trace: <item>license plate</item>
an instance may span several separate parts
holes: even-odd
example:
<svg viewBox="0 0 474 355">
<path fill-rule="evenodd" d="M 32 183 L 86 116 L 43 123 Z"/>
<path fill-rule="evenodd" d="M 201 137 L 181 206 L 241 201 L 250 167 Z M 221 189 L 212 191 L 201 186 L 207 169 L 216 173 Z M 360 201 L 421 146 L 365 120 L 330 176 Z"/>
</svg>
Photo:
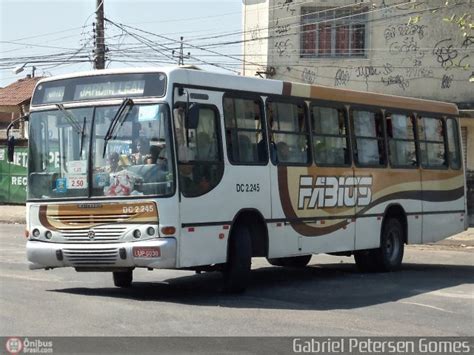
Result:
<svg viewBox="0 0 474 355">
<path fill-rule="evenodd" d="M 161 252 L 159 247 L 134 247 L 133 250 L 133 257 L 150 258 L 159 257 L 161 256 Z"/>
</svg>

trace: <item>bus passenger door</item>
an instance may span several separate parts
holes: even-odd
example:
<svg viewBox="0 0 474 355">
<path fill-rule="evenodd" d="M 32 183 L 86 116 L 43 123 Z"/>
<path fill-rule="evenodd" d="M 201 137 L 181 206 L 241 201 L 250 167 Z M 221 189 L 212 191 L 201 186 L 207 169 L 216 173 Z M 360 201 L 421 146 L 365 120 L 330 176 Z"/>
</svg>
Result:
<svg viewBox="0 0 474 355">
<path fill-rule="evenodd" d="M 178 263 L 180 267 L 207 265 L 225 262 L 227 252 L 225 239 L 221 238 L 221 233 L 225 234 L 224 225 L 228 224 L 230 217 L 228 210 L 222 207 L 226 194 L 226 189 L 223 183 L 224 167 L 220 124 L 222 93 L 217 92 L 184 88 L 175 88 L 174 95 L 175 100 L 173 111 L 175 147 L 177 163 L 180 226 L 178 241 Z"/>
<path fill-rule="evenodd" d="M 270 189 L 267 162 L 259 163 L 258 138 L 262 126 L 256 128 L 254 123 L 256 119 L 254 114 L 259 112 L 257 99 L 240 98 L 231 96 L 223 96 L 222 92 L 185 88 L 181 96 L 175 88 L 174 120 L 175 140 L 179 181 L 181 230 L 178 245 L 180 267 L 217 264 L 227 262 L 227 244 L 233 221 L 241 211 L 250 210 L 261 215 L 265 220 L 270 218 Z M 184 119 L 187 110 L 188 119 Z"/>
</svg>

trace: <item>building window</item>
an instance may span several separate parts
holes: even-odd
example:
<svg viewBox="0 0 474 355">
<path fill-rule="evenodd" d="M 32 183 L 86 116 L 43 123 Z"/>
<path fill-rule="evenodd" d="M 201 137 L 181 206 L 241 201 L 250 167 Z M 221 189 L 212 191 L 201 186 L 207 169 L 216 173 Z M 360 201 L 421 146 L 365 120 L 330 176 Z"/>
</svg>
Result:
<svg viewBox="0 0 474 355">
<path fill-rule="evenodd" d="M 318 7 L 301 7 L 301 44 L 300 57 L 364 57 L 366 54 L 366 31 L 368 7 L 355 6 L 355 7 L 332 8 Z"/>
</svg>

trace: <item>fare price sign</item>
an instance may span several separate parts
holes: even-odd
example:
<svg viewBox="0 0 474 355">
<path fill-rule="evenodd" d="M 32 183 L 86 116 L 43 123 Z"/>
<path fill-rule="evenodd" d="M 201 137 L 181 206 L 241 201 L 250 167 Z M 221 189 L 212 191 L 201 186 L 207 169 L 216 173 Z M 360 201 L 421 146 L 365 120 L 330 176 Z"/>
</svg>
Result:
<svg viewBox="0 0 474 355">
<path fill-rule="evenodd" d="M 83 189 L 88 187 L 87 180 L 87 175 L 73 175 L 67 177 L 67 188 L 70 189 Z"/>
<path fill-rule="evenodd" d="M 75 161 L 71 161 L 67 162 L 67 168 L 68 172 L 67 179 L 67 189 L 84 189 L 88 187 L 87 178 L 87 160 L 77 160 Z"/>
</svg>

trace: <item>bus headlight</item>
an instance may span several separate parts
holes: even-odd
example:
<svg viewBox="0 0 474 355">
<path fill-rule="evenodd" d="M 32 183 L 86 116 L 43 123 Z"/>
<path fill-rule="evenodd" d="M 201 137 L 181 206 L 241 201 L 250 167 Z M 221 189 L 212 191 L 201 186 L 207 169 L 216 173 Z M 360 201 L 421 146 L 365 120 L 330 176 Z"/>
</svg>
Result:
<svg viewBox="0 0 474 355">
<path fill-rule="evenodd" d="M 148 227 L 147 229 L 147 233 L 149 236 L 153 236 L 154 235 L 156 231 L 155 232 L 155 228 L 151 227 Z"/>
<path fill-rule="evenodd" d="M 135 229 L 137 230 L 134 230 L 133 234 L 134 238 L 138 238 L 137 239 L 141 237 L 141 231 L 139 229 Z"/>
<path fill-rule="evenodd" d="M 40 233 L 39 229 L 34 229 L 32 232 L 32 236 L 35 238 L 39 238 L 40 234 Z"/>
<path fill-rule="evenodd" d="M 46 239 L 51 239 L 52 237 L 52 232 L 50 231 L 46 231 L 45 235 Z"/>
</svg>

